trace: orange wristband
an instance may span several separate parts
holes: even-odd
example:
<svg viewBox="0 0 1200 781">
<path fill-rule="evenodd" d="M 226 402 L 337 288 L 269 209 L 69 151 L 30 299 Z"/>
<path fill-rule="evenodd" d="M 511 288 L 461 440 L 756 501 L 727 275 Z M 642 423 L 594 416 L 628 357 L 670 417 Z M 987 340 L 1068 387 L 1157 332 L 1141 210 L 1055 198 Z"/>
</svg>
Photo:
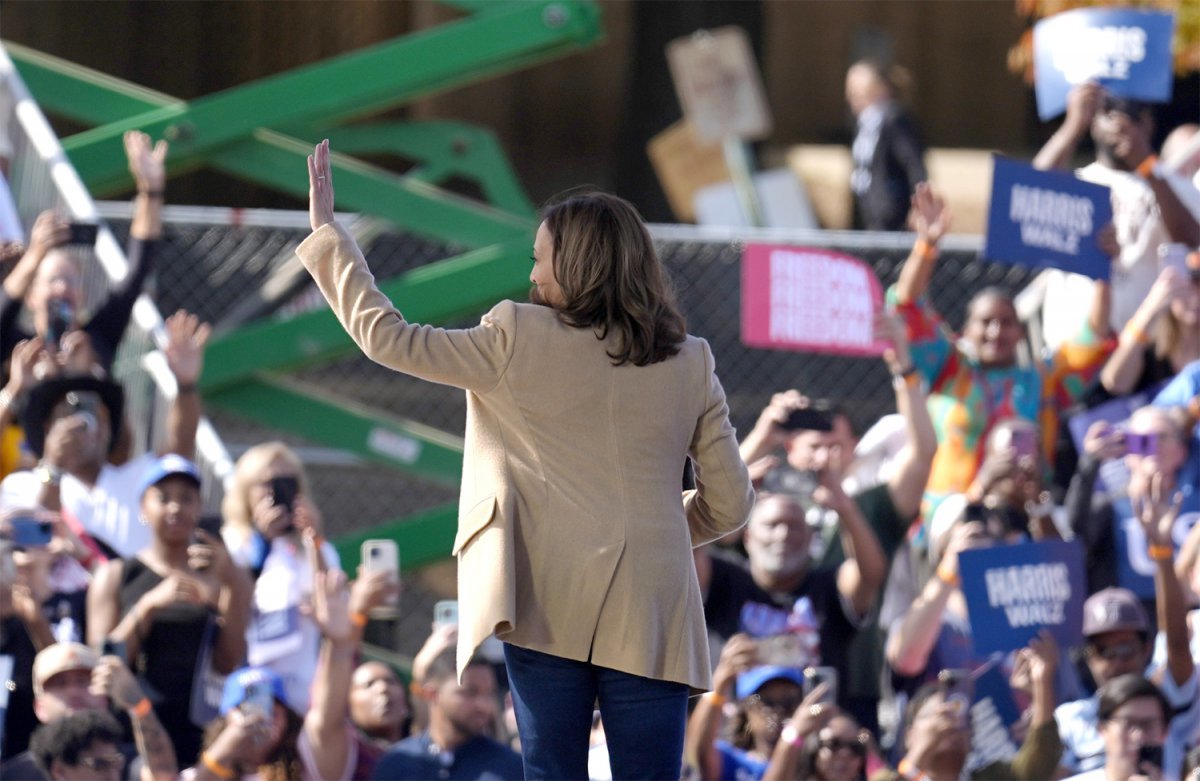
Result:
<svg viewBox="0 0 1200 781">
<path fill-rule="evenodd" d="M 134 716 L 139 719 L 145 718 L 152 710 L 152 705 L 150 701 L 147 697 L 143 697 L 131 710 Z"/>
<path fill-rule="evenodd" d="M 1139 176 L 1145 179 L 1151 178 L 1153 174 L 1153 169 L 1158 162 L 1158 158 L 1155 154 L 1150 154 L 1138 165 L 1135 172 Z"/>
<path fill-rule="evenodd" d="M 727 703 L 727 698 L 718 692 L 715 691 L 705 692 L 703 696 L 713 707 L 721 708 Z"/>
<path fill-rule="evenodd" d="M 355 611 L 350 613 L 350 620 L 353 625 L 361 629 L 367 625 L 368 621 L 368 615 Z"/>
<path fill-rule="evenodd" d="M 202 752 L 201 757 L 202 764 L 210 771 L 222 779 L 233 779 L 237 776 L 234 770 L 222 764 L 207 752 Z"/>
<path fill-rule="evenodd" d="M 1148 554 L 1151 559 L 1157 562 L 1168 561 L 1172 560 L 1174 556 L 1174 548 L 1170 545 L 1164 545 L 1150 544 L 1148 547 Z"/>
<path fill-rule="evenodd" d="M 924 239 L 918 239 L 914 245 L 913 252 L 918 255 L 923 259 L 931 259 L 937 257 L 939 250 L 937 246 L 929 243 Z"/>
<path fill-rule="evenodd" d="M 1130 339 L 1141 345 L 1149 344 L 1150 340 L 1147 334 L 1139 327 L 1129 322 L 1122 331 L 1122 337 Z"/>
<path fill-rule="evenodd" d="M 954 587 L 959 587 L 961 580 L 959 575 L 943 564 L 938 567 L 936 571 L 937 578 L 947 585 Z"/>
</svg>

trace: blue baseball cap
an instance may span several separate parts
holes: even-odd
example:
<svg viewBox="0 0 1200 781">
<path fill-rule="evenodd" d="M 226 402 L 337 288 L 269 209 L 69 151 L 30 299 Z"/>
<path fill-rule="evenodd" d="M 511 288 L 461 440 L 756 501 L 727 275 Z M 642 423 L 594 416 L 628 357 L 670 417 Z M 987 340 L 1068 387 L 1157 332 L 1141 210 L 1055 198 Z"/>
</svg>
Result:
<svg viewBox="0 0 1200 781">
<path fill-rule="evenodd" d="M 805 684 L 802 669 L 791 667 L 766 665 L 752 668 L 748 671 L 739 675 L 736 682 L 736 699 L 744 699 L 755 693 L 765 684 L 770 681 L 779 679 L 791 681 L 801 687 Z"/>
<path fill-rule="evenodd" d="M 199 468 L 191 461 L 177 454 L 167 454 L 156 460 L 145 472 L 139 485 L 138 495 L 142 497 L 148 489 L 169 476 L 178 475 L 190 478 L 198 488 L 202 485 L 202 478 Z"/>
<path fill-rule="evenodd" d="M 226 678 L 219 708 L 220 715 L 226 715 L 246 700 L 248 689 L 256 685 L 270 687 L 274 698 L 286 707 L 290 707 L 287 701 L 283 682 L 279 675 L 269 668 L 263 667 L 244 667 L 232 673 Z"/>
</svg>

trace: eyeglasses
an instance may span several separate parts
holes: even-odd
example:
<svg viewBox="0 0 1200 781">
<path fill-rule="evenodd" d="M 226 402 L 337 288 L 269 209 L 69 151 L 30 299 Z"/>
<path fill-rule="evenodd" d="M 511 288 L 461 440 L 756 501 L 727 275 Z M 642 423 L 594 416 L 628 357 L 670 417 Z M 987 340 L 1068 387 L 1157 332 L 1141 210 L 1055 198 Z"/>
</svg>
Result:
<svg viewBox="0 0 1200 781">
<path fill-rule="evenodd" d="M 779 712 L 793 712 L 800 704 L 801 698 L 797 697 L 781 699 L 777 700 L 773 699 L 765 699 L 756 693 L 747 698 L 747 704 L 751 707 Z"/>
<path fill-rule="evenodd" d="M 121 753 L 115 753 L 108 756 L 79 757 L 78 766 L 83 766 L 96 773 L 107 773 L 111 771 L 115 771 L 119 773 L 124 769 L 126 763 L 126 759 Z"/>
<path fill-rule="evenodd" d="M 818 746 L 819 750 L 826 750 L 831 753 L 835 753 L 839 750 L 847 750 L 860 757 L 866 755 L 866 746 L 858 739 L 829 738 L 819 741 Z"/>
<path fill-rule="evenodd" d="M 1142 652 L 1142 645 L 1134 641 L 1127 641 L 1103 647 L 1093 644 L 1087 645 L 1087 655 L 1110 661 L 1116 661 L 1133 658 Z"/>
</svg>

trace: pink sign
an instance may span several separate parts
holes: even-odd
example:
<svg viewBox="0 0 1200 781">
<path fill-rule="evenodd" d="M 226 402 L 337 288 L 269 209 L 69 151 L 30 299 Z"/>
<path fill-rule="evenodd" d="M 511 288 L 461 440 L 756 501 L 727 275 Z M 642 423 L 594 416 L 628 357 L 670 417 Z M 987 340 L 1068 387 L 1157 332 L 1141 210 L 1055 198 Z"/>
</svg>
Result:
<svg viewBox="0 0 1200 781">
<path fill-rule="evenodd" d="M 874 317 L 883 307 L 882 289 L 871 268 L 861 260 L 841 253 L 820 249 L 758 244 L 747 244 L 742 255 L 742 342 L 751 347 L 864 356 L 880 356 L 886 344 L 874 340 Z"/>
</svg>

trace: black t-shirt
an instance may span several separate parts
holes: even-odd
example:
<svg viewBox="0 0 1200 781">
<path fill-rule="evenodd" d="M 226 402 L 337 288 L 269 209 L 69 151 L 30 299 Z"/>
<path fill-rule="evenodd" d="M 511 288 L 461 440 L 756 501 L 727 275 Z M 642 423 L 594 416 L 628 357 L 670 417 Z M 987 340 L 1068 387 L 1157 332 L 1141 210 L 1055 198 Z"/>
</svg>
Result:
<svg viewBox="0 0 1200 781">
<path fill-rule="evenodd" d="M 426 733 L 401 740 L 377 762 L 372 778 L 399 781 L 406 779 L 446 779 L 450 781 L 472 781 L 478 779 L 493 781 L 524 778 L 523 764 L 520 756 L 505 746 L 485 736 L 476 736 L 452 751 L 440 752 Z"/>
<path fill-rule="evenodd" d="M 809 572 L 797 588 L 787 593 L 768 593 L 755 583 L 745 562 L 721 553 L 712 555 L 712 572 L 705 607 L 705 616 L 710 634 L 722 643 L 739 630 L 762 636 L 781 633 L 785 631 L 805 633 L 811 628 L 818 644 L 819 664 L 837 669 L 840 682 L 848 679 L 849 644 L 859 630 L 846 614 L 837 584 L 837 568 L 819 569 Z M 846 686 L 839 686 L 839 704 L 844 706 Z"/>
<path fill-rule="evenodd" d="M 33 710 L 32 668 L 37 651 L 21 619 L 15 616 L 0 619 L 0 656 L 9 657 L 12 663 L 11 672 L 7 680 L 0 680 L 0 685 L 7 685 L 9 689 L 8 703 L 3 726 L 3 752 L 0 756 L 0 760 L 6 760 L 27 750 L 31 734 L 38 723 Z"/>
</svg>

